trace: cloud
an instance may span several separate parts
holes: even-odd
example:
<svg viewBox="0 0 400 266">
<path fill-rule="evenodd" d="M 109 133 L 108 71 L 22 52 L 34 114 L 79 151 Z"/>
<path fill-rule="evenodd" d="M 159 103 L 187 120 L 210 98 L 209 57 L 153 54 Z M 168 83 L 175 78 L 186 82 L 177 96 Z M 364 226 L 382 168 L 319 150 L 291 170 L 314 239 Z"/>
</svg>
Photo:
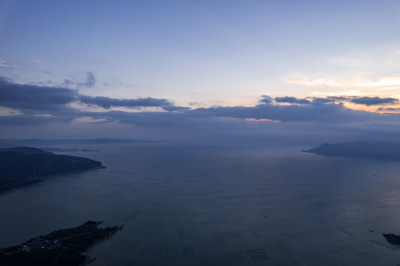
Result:
<svg viewBox="0 0 400 266">
<path fill-rule="evenodd" d="M 309 100 L 305 99 L 301 99 L 293 97 L 286 96 L 284 97 L 275 97 L 275 101 L 279 103 L 283 103 L 298 104 L 309 104 L 312 102 Z"/>
<path fill-rule="evenodd" d="M 159 107 L 163 108 L 174 107 L 172 103 L 166 99 L 150 98 L 152 97 L 133 99 L 118 99 L 98 96 L 96 97 L 81 95 L 79 97 L 80 102 L 91 105 L 95 105 L 108 109 L 112 107 L 129 107 L 133 108 L 146 107 Z"/>
<path fill-rule="evenodd" d="M 7 126 L 60 125 L 76 126 L 83 123 L 90 124 L 86 126 L 114 125 L 127 126 L 133 125 L 139 128 L 149 129 L 177 130 L 175 136 L 181 129 L 198 135 L 208 129 L 216 130 L 220 134 L 252 131 L 259 132 L 262 128 L 270 130 L 281 128 L 296 128 L 296 126 L 278 126 L 281 124 L 300 125 L 305 134 L 310 131 L 306 128 L 311 125 L 315 128 L 326 128 L 336 127 L 340 129 L 353 132 L 360 129 L 362 125 L 372 125 L 368 132 L 376 129 L 375 123 L 395 125 L 392 131 L 397 133 L 399 122 L 399 114 L 382 114 L 351 109 L 344 103 L 349 102 L 366 105 L 381 104 L 396 103 L 397 99 L 392 98 L 341 96 L 297 98 L 289 96 L 272 98 L 266 95 L 262 96 L 258 104 L 253 106 L 216 106 L 204 108 L 175 106 L 171 100 L 158 98 L 118 99 L 107 97 L 81 95 L 77 89 L 33 85 L 29 84 L 16 84 L 9 80 L 2 78 L 0 82 L 0 107 L 11 108 L 19 113 L 11 115 L 6 113 L 0 116 L 0 124 L 5 128 Z M 140 110 L 134 112 L 122 111 L 122 107 L 132 108 L 149 107 L 159 107 Z M 79 103 L 101 107 L 95 110 L 85 110 Z M 389 109 L 396 106 L 384 106 Z M 254 134 L 250 132 L 245 134 Z"/>
<path fill-rule="evenodd" d="M 0 78 L 0 106 L 23 110 L 34 110 L 38 111 L 53 110 L 64 108 L 66 105 L 75 101 L 78 94 L 77 91 L 71 89 L 43 86 L 24 84 L 16 84 L 4 78 Z"/>
<path fill-rule="evenodd" d="M 373 117 L 377 118 L 377 114 L 361 111 L 352 110 L 345 107 L 341 104 L 329 103 L 331 104 L 318 104 L 314 105 L 310 104 L 304 105 L 293 104 L 287 105 L 282 105 L 260 104 L 253 107 L 233 106 L 235 107 L 220 107 L 200 108 L 187 111 L 187 115 L 193 116 L 224 117 L 243 119 L 263 119 L 276 120 L 284 122 L 303 121 L 311 121 L 323 123 L 340 123 L 360 121 L 367 121 Z"/>
<path fill-rule="evenodd" d="M 359 87 L 383 87 L 400 86 L 400 75 L 394 75 L 396 76 L 391 76 L 382 78 L 375 80 L 366 80 L 355 83 L 354 86 Z"/>
<path fill-rule="evenodd" d="M 396 75 L 378 77 L 374 79 L 364 78 L 355 78 L 325 77 L 313 77 L 299 74 L 295 74 L 285 82 L 292 84 L 309 87 L 318 88 L 318 91 L 313 91 L 313 94 L 317 96 L 325 95 L 330 96 L 345 95 L 358 96 L 362 97 L 366 95 L 391 98 L 400 96 L 400 74 L 394 74 Z"/>
<path fill-rule="evenodd" d="M 111 111 L 109 112 L 99 113 L 95 114 L 97 118 L 102 118 L 109 122 L 117 122 L 123 124 L 132 124 L 138 126 L 150 127 L 161 128 L 190 128 L 194 126 L 198 120 L 191 118 L 184 113 L 174 112 L 137 112 L 137 113 L 118 111 Z"/>
<path fill-rule="evenodd" d="M 167 106 L 169 105 L 165 106 L 162 106 L 162 110 L 163 108 L 166 112 L 167 111 L 171 112 L 178 111 L 190 110 L 190 108 L 188 107 L 186 107 L 171 105 Z"/>
<path fill-rule="evenodd" d="M 66 87 L 84 88 L 91 88 L 95 86 L 96 82 L 96 80 L 94 74 L 91 72 L 86 72 L 86 80 L 82 82 L 74 82 L 70 80 L 66 79 L 64 79 L 64 84 L 62 84 Z"/>
<path fill-rule="evenodd" d="M 334 78 L 330 78 L 326 77 L 322 78 L 321 77 L 317 78 L 310 77 L 306 75 L 300 74 L 295 74 L 284 82 L 297 85 L 310 86 L 319 86 L 340 87 L 348 85 L 349 85 L 350 81 L 344 81 Z"/>
<path fill-rule="evenodd" d="M 332 99 L 332 97 L 323 98 L 321 97 L 313 97 L 312 100 L 312 104 L 323 104 L 334 103 L 337 101 L 334 99 Z"/>
<path fill-rule="evenodd" d="M 339 103 L 344 102 L 349 102 L 360 105 L 371 106 L 377 105 L 396 104 L 400 101 L 399 100 L 395 98 L 385 97 L 387 98 L 375 97 L 371 97 L 363 96 L 365 97 L 357 96 L 329 96 L 325 98 L 321 97 L 315 97 L 311 98 L 313 104 Z"/>
<path fill-rule="evenodd" d="M 92 72 L 87 72 L 87 77 L 86 82 L 83 83 L 83 86 L 86 87 L 91 88 L 89 87 L 94 87 L 96 82 L 96 80 Z"/>
<path fill-rule="evenodd" d="M 61 124 L 65 124 L 70 122 L 73 121 L 73 116 L 67 115 L 58 115 L 56 116 L 52 115 L 48 116 L 44 116 L 28 114 L 20 114 L 22 115 L 8 116 L 0 116 L 0 125 L 13 125 L 11 126 L 20 125 L 34 126 L 41 125 L 46 125 L 54 123 Z"/>
<path fill-rule="evenodd" d="M 400 108 L 379 108 L 378 111 L 400 111 Z"/>
<path fill-rule="evenodd" d="M 355 104 L 368 106 L 379 105 L 392 104 L 396 104 L 400 101 L 398 99 L 389 97 L 383 98 L 379 97 L 355 96 L 339 96 L 317 97 L 299 98 L 288 96 L 283 97 L 275 97 L 274 101 L 277 103 L 301 104 L 324 104 L 335 103 L 350 102 Z M 264 97 L 260 101 L 260 103 L 272 103 L 273 101 L 271 97 L 265 96 L 261 96 Z"/>
<path fill-rule="evenodd" d="M 261 103 L 268 104 L 272 104 L 273 102 L 273 98 L 269 96 L 265 95 L 262 95 L 262 97 L 259 102 Z"/>
<path fill-rule="evenodd" d="M 357 104 L 359 104 L 368 106 L 375 105 L 390 104 L 394 104 L 398 103 L 398 99 L 393 98 L 389 98 L 371 97 L 352 97 L 348 100 L 351 102 Z"/>
<path fill-rule="evenodd" d="M 3 59 L 1 57 L 0 60 L 0 67 L 8 67 L 6 68 L 11 67 L 9 63 Z"/>
<path fill-rule="evenodd" d="M 167 111 L 180 111 L 188 109 L 187 107 L 176 106 L 170 101 L 166 99 L 153 98 L 149 97 L 145 98 L 129 99 L 117 99 L 108 97 L 96 96 L 89 96 L 80 94 L 78 90 L 53 86 L 41 86 L 44 84 L 17 84 L 7 79 L 0 77 L 0 106 L 11 108 L 24 111 L 50 111 L 55 112 L 56 110 L 63 111 L 67 108 L 73 108 L 68 105 L 77 102 L 109 109 L 112 107 L 126 107 L 130 108 L 151 107 L 159 107 Z M 79 111 L 78 109 L 74 109 L 75 111 Z"/>
</svg>

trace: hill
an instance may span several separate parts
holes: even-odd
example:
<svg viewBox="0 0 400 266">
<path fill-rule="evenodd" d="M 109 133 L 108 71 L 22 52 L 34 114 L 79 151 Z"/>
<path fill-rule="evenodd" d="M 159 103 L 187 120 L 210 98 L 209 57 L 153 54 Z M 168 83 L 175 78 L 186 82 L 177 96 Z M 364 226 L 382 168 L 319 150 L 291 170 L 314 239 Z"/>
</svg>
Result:
<svg viewBox="0 0 400 266">
<path fill-rule="evenodd" d="M 97 168 L 102 168 L 103 166 L 101 162 L 92 160 L 87 158 L 64 155 L 57 155 L 53 153 L 39 149 L 30 147 L 16 147 L 10 148 L 0 149 L 0 191 L 2 191 L 25 185 L 36 183 L 44 180 L 44 177 L 54 175 L 78 171 L 82 171 Z"/>
</svg>

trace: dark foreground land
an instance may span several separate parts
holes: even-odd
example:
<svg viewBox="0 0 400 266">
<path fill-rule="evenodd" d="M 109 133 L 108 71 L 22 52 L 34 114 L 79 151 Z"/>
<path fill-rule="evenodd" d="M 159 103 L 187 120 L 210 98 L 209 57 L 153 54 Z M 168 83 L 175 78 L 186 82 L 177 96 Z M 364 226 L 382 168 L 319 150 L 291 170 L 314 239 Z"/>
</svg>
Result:
<svg viewBox="0 0 400 266">
<path fill-rule="evenodd" d="M 122 230 L 123 226 L 118 226 L 102 228 L 97 227 L 102 222 L 89 221 L 78 227 L 55 231 L 44 236 L 40 236 L 32 239 L 18 246 L 9 247 L 0 250 L 0 265 L 5 266 L 70 266 L 85 265 L 94 260 L 87 257 L 87 252 L 95 245 L 100 242 L 109 238 L 117 232 Z"/>
<path fill-rule="evenodd" d="M 101 162 L 92 160 L 87 158 L 63 155 L 59 155 L 46 151 L 29 147 L 16 147 L 14 148 L 10 148 L 0 149 L 0 192 L 18 187 L 36 183 L 44 180 L 44 177 L 47 176 L 78 171 L 80 171 L 103 167 Z"/>
</svg>

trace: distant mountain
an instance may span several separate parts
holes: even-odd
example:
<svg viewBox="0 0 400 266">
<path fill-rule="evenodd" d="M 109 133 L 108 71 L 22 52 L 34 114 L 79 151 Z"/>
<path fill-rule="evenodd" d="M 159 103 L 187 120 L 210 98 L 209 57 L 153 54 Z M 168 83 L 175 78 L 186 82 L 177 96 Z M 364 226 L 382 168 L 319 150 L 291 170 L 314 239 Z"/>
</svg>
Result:
<svg viewBox="0 0 400 266">
<path fill-rule="evenodd" d="M 385 142 L 371 141 L 357 141 L 353 142 L 332 144 L 325 143 L 317 147 L 307 150 L 303 150 L 303 152 L 313 153 L 319 155 L 341 157 L 350 157 L 367 158 L 383 160 L 394 161 L 400 161 L 400 143 Z"/>
<path fill-rule="evenodd" d="M 12 148 L 8 148 L 0 149 L 0 191 L 5 190 L 24 185 L 35 183 L 43 180 L 44 176 L 54 175 L 64 173 L 87 170 L 97 168 L 103 168 L 101 162 L 92 160 L 87 158 L 63 155 L 57 155 L 53 153 L 35 148 L 29 147 L 16 147 Z"/>
</svg>

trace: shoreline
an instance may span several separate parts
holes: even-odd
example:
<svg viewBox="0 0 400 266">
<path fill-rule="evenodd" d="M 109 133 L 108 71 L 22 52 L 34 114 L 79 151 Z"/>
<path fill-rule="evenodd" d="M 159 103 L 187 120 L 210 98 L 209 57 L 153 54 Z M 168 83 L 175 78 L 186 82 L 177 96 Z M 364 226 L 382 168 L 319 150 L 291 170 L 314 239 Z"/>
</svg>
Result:
<svg viewBox="0 0 400 266">
<path fill-rule="evenodd" d="M 88 221 L 77 227 L 57 230 L 45 235 L 33 238 L 19 245 L 7 247 L 0 250 L 0 265 L 19 266 L 39 265 L 44 266 L 50 266 L 54 265 L 65 266 L 81 266 L 86 265 L 92 262 L 96 259 L 89 256 L 89 252 L 99 243 L 109 239 L 115 234 L 123 229 L 125 226 L 118 226 L 99 228 L 97 227 L 103 222 L 97 221 Z"/>
</svg>

